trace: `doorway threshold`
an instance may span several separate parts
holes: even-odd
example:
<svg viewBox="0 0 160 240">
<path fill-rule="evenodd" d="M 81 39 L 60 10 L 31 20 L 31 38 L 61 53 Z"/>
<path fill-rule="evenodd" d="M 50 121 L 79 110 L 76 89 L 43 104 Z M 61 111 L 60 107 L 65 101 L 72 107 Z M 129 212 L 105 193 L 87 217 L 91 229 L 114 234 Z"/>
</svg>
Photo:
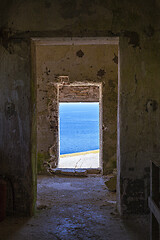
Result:
<svg viewBox="0 0 160 240">
<path fill-rule="evenodd" d="M 82 176 L 87 177 L 88 174 L 100 174 L 102 173 L 102 169 L 100 168 L 76 168 L 78 169 L 72 168 L 54 168 L 56 169 L 52 169 L 51 168 L 50 173 L 58 175 L 74 176 Z"/>
</svg>

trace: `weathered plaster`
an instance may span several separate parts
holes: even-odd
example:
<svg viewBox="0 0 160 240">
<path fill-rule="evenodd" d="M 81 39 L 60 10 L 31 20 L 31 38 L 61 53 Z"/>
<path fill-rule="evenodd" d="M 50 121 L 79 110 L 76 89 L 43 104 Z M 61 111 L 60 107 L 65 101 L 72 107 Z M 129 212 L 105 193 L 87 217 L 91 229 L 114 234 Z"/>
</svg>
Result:
<svg viewBox="0 0 160 240">
<path fill-rule="evenodd" d="M 119 93 L 118 116 L 118 167 L 119 171 L 118 180 L 118 202 L 120 213 L 132 213 L 137 212 L 138 199 L 141 198 L 141 211 L 147 210 L 147 201 L 149 185 L 148 183 L 149 175 L 148 170 L 149 164 L 149 160 L 153 158 L 159 158 L 160 140 L 160 110 L 159 106 L 160 102 L 159 80 L 160 72 L 160 45 L 159 40 L 160 36 L 159 29 L 160 18 L 159 14 L 160 10 L 160 4 L 158 0 L 146 0 L 145 2 L 137 0 L 133 1 L 114 1 L 116 0 L 96 1 L 60 1 L 56 0 L 50 1 L 43 0 L 35 1 L 27 0 L 29 1 L 6 0 L 8 1 L 1 1 L 0 16 L 0 75 L 1 79 L 0 84 L 0 143 L 1 165 L 0 174 L 9 176 L 14 185 L 15 203 L 14 209 L 16 214 L 29 214 L 28 209 L 32 209 L 36 183 L 35 156 L 36 154 L 33 142 L 35 138 L 35 124 L 34 112 L 35 106 L 30 103 L 35 102 L 31 98 L 31 71 L 30 38 L 37 37 L 111 37 L 120 36 L 119 57 Z M 137 200 L 137 205 L 133 209 L 133 203 Z M 81 57 L 77 57 L 79 60 L 84 58 L 86 54 Z M 107 149 L 107 143 L 105 139 L 105 144 L 104 148 Z M 32 159 L 31 156 L 31 146 L 32 148 Z M 33 134 L 31 139 L 31 129 Z M 128 190 L 133 188 L 133 192 Z M 149 103 L 153 103 L 152 107 Z M 100 67 L 97 72 L 102 68 Z"/>
<path fill-rule="evenodd" d="M 99 86 L 76 86 L 64 85 L 60 85 L 59 88 L 59 102 L 99 102 L 100 95 L 99 92 Z"/>
<path fill-rule="evenodd" d="M 96 44 L 75 45 L 71 44 L 75 39 L 71 40 L 69 45 L 52 45 L 40 43 L 36 41 L 35 43 L 37 47 L 35 59 L 37 68 L 37 130 L 38 134 L 37 139 L 38 156 L 50 152 L 51 158 L 46 159 L 44 156 L 45 167 L 47 159 L 52 168 L 57 166 L 59 155 L 58 122 L 58 102 L 66 100 L 74 101 L 74 97 L 78 101 L 100 101 L 99 90 L 96 95 L 96 84 L 102 84 L 102 123 L 100 124 L 103 138 L 101 144 L 100 142 L 104 174 L 113 169 L 116 165 L 116 149 L 117 137 L 116 133 L 117 117 L 117 92 L 118 72 L 117 65 L 113 60 L 114 57 L 118 49 L 117 45 L 111 45 L 105 44 L 99 45 L 99 39 Z M 64 87 L 63 93 L 65 94 L 66 82 L 64 86 L 60 76 L 68 76 L 68 84 L 71 84 L 71 88 L 64 100 L 61 91 Z M 83 91 L 79 88 L 79 96 L 76 92 L 76 86 L 72 86 L 73 83 L 78 83 L 83 86 Z M 77 52 L 81 50 L 84 54 L 82 57 L 77 56 Z M 86 91 L 87 85 L 92 84 L 89 91 Z M 57 98 L 58 91 L 60 96 Z M 42 164 L 40 169 L 43 169 Z"/>
</svg>

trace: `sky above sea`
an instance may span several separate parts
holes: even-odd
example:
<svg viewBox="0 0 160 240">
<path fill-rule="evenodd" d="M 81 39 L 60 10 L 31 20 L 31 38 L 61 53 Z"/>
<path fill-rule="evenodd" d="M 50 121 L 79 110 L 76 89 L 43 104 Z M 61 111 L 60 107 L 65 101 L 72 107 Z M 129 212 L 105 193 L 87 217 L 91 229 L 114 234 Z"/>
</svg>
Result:
<svg viewBox="0 0 160 240">
<path fill-rule="evenodd" d="M 60 128 L 60 154 L 65 154 L 95 150 L 99 149 L 99 103 L 95 102 L 97 103 L 60 103 L 59 106 L 59 112 L 60 122 L 59 120 Z"/>
</svg>

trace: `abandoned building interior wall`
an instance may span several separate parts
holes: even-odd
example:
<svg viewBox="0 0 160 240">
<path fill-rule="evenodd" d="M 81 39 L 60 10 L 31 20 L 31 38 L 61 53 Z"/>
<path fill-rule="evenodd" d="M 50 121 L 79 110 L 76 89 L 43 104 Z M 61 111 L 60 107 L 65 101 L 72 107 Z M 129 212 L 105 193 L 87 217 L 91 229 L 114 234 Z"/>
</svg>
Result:
<svg viewBox="0 0 160 240">
<path fill-rule="evenodd" d="M 52 168 L 57 165 L 59 156 L 58 123 L 58 103 L 64 98 L 62 94 L 62 86 L 60 89 L 58 84 L 73 84 L 77 83 L 82 84 L 102 84 L 102 98 L 103 112 L 102 116 L 103 132 L 102 149 L 103 169 L 104 173 L 116 167 L 117 127 L 117 96 L 118 74 L 118 66 L 114 59 L 118 54 L 118 47 L 115 45 L 76 45 L 65 45 L 51 46 L 39 45 L 37 42 L 36 49 L 36 58 L 37 80 L 37 147 L 38 160 L 39 171 L 43 171 L 47 160 L 47 154 L 50 154 L 49 160 Z M 95 92 L 95 87 L 90 86 L 90 91 L 84 91 L 85 85 L 83 91 L 79 92 L 79 99 L 83 101 L 92 101 L 97 99 L 93 94 Z M 74 100 L 76 95 L 78 101 L 78 97 L 75 86 L 67 89 L 70 101 Z M 58 76 L 69 76 L 66 82 Z"/>
<path fill-rule="evenodd" d="M 0 16 L 0 87 L 0 126 L 1 130 L 0 139 L 1 160 L 0 174 L 9 178 L 13 184 L 14 198 L 14 210 L 15 214 L 27 215 L 33 213 L 36 194 L 36 168 L 35 164 L 36 150 L 32 148 L 36 135 L 30 133 L 34 131 L 36 107 L 34 103 L 35 95 L 35 88 L 31 72 L 36 70 L 31 67 L 31 38 L 42 37 L 119 37 L 119 62 L 118 107 L 118 166 L 119 172 L 118 176 L 119 200 L 119 209 L 122 214 L 133 213 L 143 213 L 147 211 L 147 199 L 149 192 L 149 161 L 154 158 L 159 159 L 160 139 L 160 107 L 159 81 L 160 71 L 160 34 L 159 30 L 160 18 L 160 4 L 158 0 L 146 0 L 145 2 L 137 0 L 133 1 L 117 1 L 113 0 L 99 1 L 66 1 L 48 0 L 30 1 L 9 0 L 1 1 Z M 46 67 L 52 70 L 51 62 L 48 58 L 42 65 L 40 70 L 49 81 L 53 81 L 50 76 L 45 73 Z M 110 78 L 112 73 L 105 69 L 106 84 L 114 85 Z M 103 66 L 96 66 L 93 72 L 94 77 Z M 46 57 L 53 59 L 51 55 L 54 47 L 47 47 L 51 48 Z M 39 49 L 45 58 L 44 46 L 40 46 Z M 107 141 L 104 137 L 104 151 L 107 151 Z M 75 81 L 74 74 L 70 74 L 70 81 Z M 115 53 L 113 65 L 118 61 L 117 55 Z M 87 57 L 87 49 L 82 49 L 85 54 L 82 59 Z M 104 100 L 103 104 L 104 112 L 108 105 Z M 60 64 L 55 71 L 59 75 Z M 82 61 L 75 54 L 76 61 Z M 59 60 L 63 57 L 63 50 Z M 105 154 L 103 158 L 109 158 Z M 100 70 L 100 74 L 105 73 Z"/>
<path fill-rule="evenodd" d="M 100 94 L 100 87 L 95 85 L 83 84 L 83 83 L 76 85 L 68 85 L 68 84 L 64 82 L 59 87 L 59 102 L 95 102 L 99 102 Z"/>
</svg>

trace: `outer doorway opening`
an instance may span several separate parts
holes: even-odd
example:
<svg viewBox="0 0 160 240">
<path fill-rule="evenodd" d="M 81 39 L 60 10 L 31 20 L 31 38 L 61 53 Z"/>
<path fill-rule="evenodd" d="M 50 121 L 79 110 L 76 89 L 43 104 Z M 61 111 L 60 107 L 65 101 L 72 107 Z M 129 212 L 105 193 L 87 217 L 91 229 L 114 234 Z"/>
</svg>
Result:
<svg viewBox="0 0 160 240">
<path fill-rule="evenodd" d="M 104 174 L 107 174 L 109 170 L 113 168 L 112 163 L 116 163 L 116 148 L 119 149 L 119 140 L 117 147 L 117 134 L 119 139 L 119 133 L 116 132 L 117 120 L 117 93 L 121 90 L 118 87 L 118 72 L 119 61 L 118 56 L 118 38 L 92 38 L 59 39 L 32 39 L 33 46 L 32 50 L 35 60 L 33 66 L 33 76 L 36 80 L 35 84 L 37 92 L 33 97 L 33 110 L 35 101 L 37 105 L 37 114 L 33 113 L 32 128 L 32 137 L 35 142 L 33 142 L 32 153 L 37 156 L 38 168 L 38 173 L 45 171 L 49 164 L 52 168 L 57 167 L 59 155 L 58 108 L 60 101 L 61 103 L 60 88 L 64 88 L 82 85 L 82 92 L 85 91 L 85 87 L 92 85 L 93 86 L 99 86 L 101 94 L 99 99 L 100 103 L 100 165 Z M 119 180 L 120 173 L 119 158 L 118 165 L 118 178 Z M 69 76 L 67 79 L 60 78 L 60 76 Z M 117 188 L 119 193 L 120 189 L 119 181 Z M 83 52 L 83 56 L 79 56 L 79 52 Z M 118 195 L 118 204 L 120 204 L 119 194 Z M 72 100 L 65 100 L 65 103 Z M 34 176 L 36 178 L 35 171 Z"/>
<path fill-rule="evenodd" d="M 59 125 L 60 147 L 60 153 L 58 165 L 59 168 L 100 168 L 99 155 L 99 102 L 73 102 L 71 103 L 59 103 Z"/>
</svg>

